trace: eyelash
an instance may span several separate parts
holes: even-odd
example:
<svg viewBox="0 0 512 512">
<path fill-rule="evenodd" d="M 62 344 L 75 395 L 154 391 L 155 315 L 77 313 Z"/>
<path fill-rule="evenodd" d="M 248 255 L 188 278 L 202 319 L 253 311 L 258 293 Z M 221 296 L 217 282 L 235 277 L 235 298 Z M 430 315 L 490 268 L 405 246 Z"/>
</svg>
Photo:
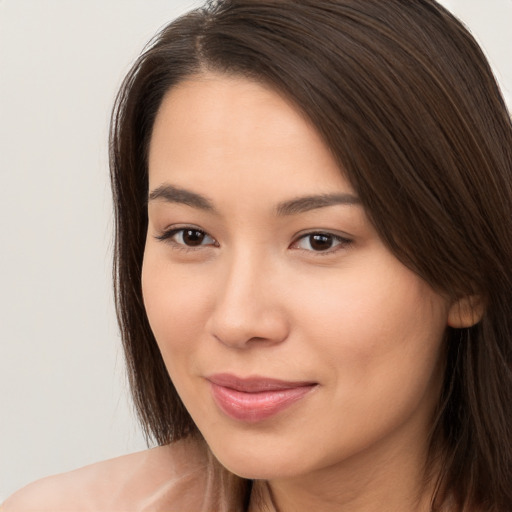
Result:
<svg viewBox="0 0 512 512">
<path fill-rule="evenodd" d="M 213 244 L 207 244 L 217 247 L 220 245 L 209 234 L 202 230 L 193 226 L 183 226 L 185 227 L 174 228 L 170 229 L 155 237 L 158 240 L 169 243 L 174 249 L 183 251 L 188 252 L 200 250 L 205 245 L 201 243 L 196 246 L 190 246 L 173 240 L 173 237 L 180 233 L 185 234 L 183 233 L 187 231 L 202 235 L 209 238 L 213 241 Z"/>
<path fill-rule="evenodd" d="M 331 255 L 340 250 L 347 249 L 354 241 L 346 237 L 329 232 L 321 231 L 310 231 L 312 232 L 305 233 L 301 235 L 293 242 L 291 246 L 299 250 L 305 251 L 320 256 L 326 256 Z M 309 246 L 311 247 L 311 237 L 324 237 L 329 238 L 332 243 L 336 243 L 336 245 L 332 246 L 325 250 L 321 250 L 315 251 L 316 250 L 298 247 L 299 243 L 309 240 Z"/>
<path fill-rule="evenodd" d="M 351 239 L 328 232 L 320 231 L 312 231 L 301 235 L 292 243 L 290 247 L 295 249 L 312 253 L 316 255 L 323 256 L 331 255 L 339 250 L 348 248 L 353 242 Z M 199 250 L 206 246 L 210 246 L 219 247 L 218 242 L 206 232 L 193 226 L 183 226 L 185 227 L 174 228 L 170 229 L 155 237 L 158 240 L 169 243 L 174 249 L 189 252 Z M 312 249 L 303 248 L 299 247 L 299 243 L 311 237 L 325 237 L 331 239 L 332 243 L 338 242 L 335 245 L 325 250 L 316 251 Z M 187 230 L 204 237 L 197 246 L 192 246 L 173 240 L 173 237 L 180 233 L 184 234 Z M 203 244 L 202 242 L 206 238 L 210 238 L 213 243 Z M 309 246 L 312 247 L 310 239 Z"/>
</svg>

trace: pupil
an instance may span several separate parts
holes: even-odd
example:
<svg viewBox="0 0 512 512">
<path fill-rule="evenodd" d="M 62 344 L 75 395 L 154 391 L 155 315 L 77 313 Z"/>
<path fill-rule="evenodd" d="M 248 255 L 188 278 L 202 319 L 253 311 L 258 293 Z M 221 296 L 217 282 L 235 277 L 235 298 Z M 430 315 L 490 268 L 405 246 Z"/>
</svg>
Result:
<svg viewBox="0 0 512 512">
<path fill-rule="evenodd" d="M 183 234 L 183 239 L 186 245 L 193 246 L 197 246 L 201 244 L 204 239 L 205 234 L 203 232 L 196 230 L 186 230 Z"/>
<path fill-rule="evenodd" d="M 320 251 L 329 249 L 332 245 L 332 235 L 323 234 L 310 235 L 310 244 L 313 249 Z"/>
</svg>

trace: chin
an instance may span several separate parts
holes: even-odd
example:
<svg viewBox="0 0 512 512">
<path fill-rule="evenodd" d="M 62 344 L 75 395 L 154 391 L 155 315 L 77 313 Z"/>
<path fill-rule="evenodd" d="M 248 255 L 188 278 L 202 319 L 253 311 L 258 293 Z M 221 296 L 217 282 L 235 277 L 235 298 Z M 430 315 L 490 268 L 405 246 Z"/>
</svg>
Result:
<svg viewBox="0 0 512 512">
<path fill-rule="evenodd" d="M 297 476 L 296 467 L 294 471 L 284 465 L 277 465 L 273 459 L 268 460 L 263 460 L 263 456 L 256 460 L 227 460 L 223 458 L 218 458 L 219 462 L 230 472 L 241 478 L 252 480 L 272 480 L 292 477 Z"/>
<path fill-rule="evenodd" d="M 266 449 L 256 442 L 252 443 L 241 443 L 231 442 L 228 447 L 226 442 L 219 446 L 215 443 L 208 443 L 213 454 L 223 467 L 224 467 L 232 473 L 244 479 L 265 480 L 272 480 L 278 478 L 283 478 L 292 477 L 302 472 L 304 461 L 304 453 L 296 454 L 288 447 L 283 446 L 281 450 L 273 448 Z"/>
</svg>

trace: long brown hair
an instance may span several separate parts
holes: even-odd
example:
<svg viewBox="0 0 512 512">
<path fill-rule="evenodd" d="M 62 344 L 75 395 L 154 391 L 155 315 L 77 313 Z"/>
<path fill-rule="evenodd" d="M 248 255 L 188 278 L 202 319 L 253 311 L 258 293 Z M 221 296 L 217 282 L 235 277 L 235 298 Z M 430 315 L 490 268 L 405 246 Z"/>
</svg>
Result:
<svg viewBox="0 0 512 512">
<path fill-rule="evenodd" d="M 486 304 L 482 321 L 468 329 L 448 329 L 446 335 L 446 368 L 444 385 L 432 431 L 431 454 L 443 467 L 431 508 L 437 509 L 449 495 L 456 500 L 456 510 L 512 511 L 512 123 L 486 59 L 470 34 L 453 16 L 433 0 L 230 0 L 213 2 L 171 23 L 151 42 L 127 76 L 117 98 L 111 129 L 111 170 L 116 219 L 115 278 L 117 309 L 135 404 L 147 436 L 162 445 L 197 431 L 173 386 L 146 318 L 141 291 L 141 270 L 147 225 L 147 151 L 153 123 L 165 92 L 189 76 L 209 69 L 262 81 L 284 94 L 309 118 L 344 169 L 380 236 L 397 257 L 436 289 L 454 298 L 475 294 Z"/>
</svg>

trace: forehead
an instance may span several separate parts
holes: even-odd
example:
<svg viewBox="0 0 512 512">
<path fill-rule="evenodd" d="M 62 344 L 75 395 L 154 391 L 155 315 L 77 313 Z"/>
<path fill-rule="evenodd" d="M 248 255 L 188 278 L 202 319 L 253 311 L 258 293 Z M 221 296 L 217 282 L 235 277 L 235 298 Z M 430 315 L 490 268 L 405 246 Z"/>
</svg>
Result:
<svg viewBox="0 0 512 512">
<path fill-rule="evenodd" d="M 340 169 L 328 148 L 313 127 L 293 104 L 270 87 L 245 78 L 215 74 L 205 74 L 192 77 L 171 89 L 164 98 L 154 124 L 149 153 L 149 167 L 150 189 L 169 181 L 176 185 L 224 183 L 236 181 L 252 182 L 255 192 L 262 183 L 267 187 L 272 183 L 285 180 L 292 194 L 296 186 L 301 194 L 305 185 L 318 191 L 328 188 L 348 188 Z"/>
</svg>

